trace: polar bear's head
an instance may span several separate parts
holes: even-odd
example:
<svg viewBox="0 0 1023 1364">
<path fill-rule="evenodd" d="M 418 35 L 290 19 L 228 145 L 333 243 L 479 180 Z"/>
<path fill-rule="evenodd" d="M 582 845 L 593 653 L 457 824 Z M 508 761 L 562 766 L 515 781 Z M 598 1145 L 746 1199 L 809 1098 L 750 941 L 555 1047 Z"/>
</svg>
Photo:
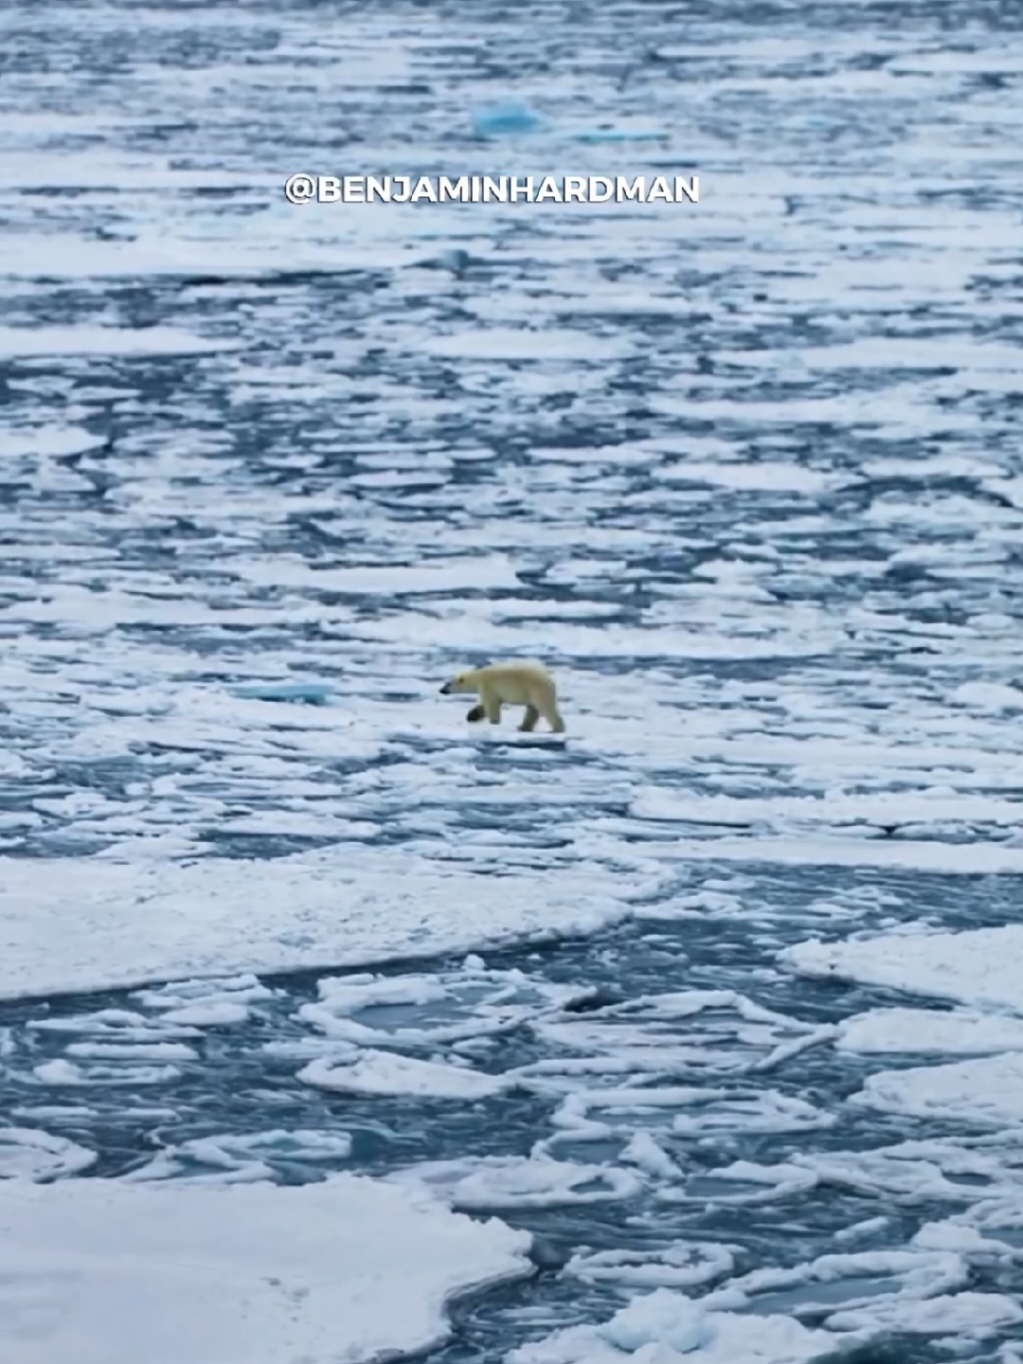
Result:
<svg viewBox="0 0 1023 1364">
<path fill-rule="evenodd" d="M 445 695 L 454 694 L 476 694 L 478 686 L 477 670 L 468 670 L 458 674 L 441 687 L 440 692 Z"/>
</svg>

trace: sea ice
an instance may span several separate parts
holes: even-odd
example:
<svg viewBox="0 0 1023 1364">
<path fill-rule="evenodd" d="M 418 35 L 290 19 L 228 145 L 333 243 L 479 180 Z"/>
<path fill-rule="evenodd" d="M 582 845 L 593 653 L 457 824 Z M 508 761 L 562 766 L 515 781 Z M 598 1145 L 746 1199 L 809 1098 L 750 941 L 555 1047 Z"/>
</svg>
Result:
<svg viewBox="0 0 1023 1364">
<path fill-rule="evenodd" d="M 859 1107 L 923 1118 L 949 1120 L 984 1126 L 998 1126 L 1023 1122 L 1023 1054 L 1015 1052 L 937 1066 L 877 1072 L 867 1078 L 861 1090 L 848 1101 Z"/>
<path fill-rule="evenodd" d="M 835 1044 L 837 1050 L 860 1054 L 893 1054 L 980 1055 L 1013 1050 L 1023 1051 L 1023 1019 L 956 1009 L 949 1012 L 895 1007 L 874 1009 L 844 1020 L 839 1026 Z"/>
<path fill-rule="evenodd" d="M 869 1341 L 871 1331 L 843 1335 L 827 1330 L 811 1330 L 786 1316 L 756 1316 L 710 1311 L 682 1294 L 661 1288 L 646 1296 L 636 1298 L 607 1321 L 595 1327 L 579 1326 L 562 1330 L 539 1342 L 518 1348 L 507 1356 L 508 1364 L 622 1364 L 629 1359 L 638 1364 L 744 1364 L 804 1364 L 836 1356 L 841 1348 Z"/>
<path fill-rule="evenodd" d="M 210 858 L 190 866 L 161 861 L 126 863 L 89 859 L 76 860 L 72 877 L 67 859 L 0 859 L 0 914 L 5 926 L 4 952 L 0 958 L 0 997 L 53 994 L 236 971 L 273 971 L 377 962 L 415 952 L 426 956 L 505 940 L 593 930 L 628 914 L 628 889 L 639 884 L 592 867 L 567 871 L 523 869 L 495 878 L 398 850 L 341 844 L 329 850 L 269 860 Z M 180 1008 L 198 1003 L 196 994 L 178 1001 Z M 227 1002 L 246 1002 L 231 994 Z"/>
<path fill-rule="evenodd" d="M 4 1364 L 52 1364 L 57 1358 L 88 1364 L 247 1364 L 295 1364 L 348 1364 L 424 1350 L 446 1336 L 445 1303 L 455 1292 L 528 1273 L 529 1236 L 493 1220 L 482 1223 L 450 1212 L 429 1198 L 382 1182 L 341 1174 L 318 1183 L 286 1188 L 270 1184 L 153 1186 L 93 1179 L 43 1186 L 14 1181 L 0 1183 L 0 1311 Z"/>
<path fill-rule="evenodd" d="M 0 1127 L 0 1179 L 47 1180 L 80 1172 L 96 1162 L 96 1154 L 72 1141 L 34 1128 Z"/>
<path fill-rule="evenodd" d="M 315 1059 L 298 1072 L 297 1079 L 309 1085 L 326 1090 L 369 1095 L 413 1095 L 418 1097 L 472 1102 L 499 1094 L 509 1088 L 509 1081 L 502 1076 L 488 1075 L 470 1068 L 429 1061 L 373 1049 L 364 1049 L 352 1060 L 333 1061 L 328 1058 Z"/>
<path fill-rule="evenodd" d="M 387 1178 L 412 1187 L 426 1187 L 460 1211 L 551 1207 L 621 1201 L 637 1193 L 644 1183 L 638 1174 L 613 1166 L 591 1165 L 552 1159 L 539 1154 L 532 1157 L 483 1157 L 458 1160 L 425 1162 L 398 1172 Z"/>
<path fill-rule="evenodd" d="M 902 990 L 939 999 L 953 1000 L 975 1006 L 999 1006 L 1023 1013 L 1023 973 L 1019 964 L 1023 957 L 1023 925 L 953 932 L 902 932 L 829 943 L 811 940 L 780 952 L 780 960 L 805 976 L 829 977 Z"/>
</svg>

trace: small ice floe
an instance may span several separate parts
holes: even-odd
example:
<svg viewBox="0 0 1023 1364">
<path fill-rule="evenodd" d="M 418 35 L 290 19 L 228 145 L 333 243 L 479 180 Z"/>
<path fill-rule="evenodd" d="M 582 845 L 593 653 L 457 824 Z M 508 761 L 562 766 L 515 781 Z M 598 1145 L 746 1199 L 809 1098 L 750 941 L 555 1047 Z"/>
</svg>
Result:
<svg viewBox="0 0 1023 1364">
<path fill-rule="evenodd" d="M 91 1037 L 121 1044 L 148 1044 L 201 1036 L 196 1028 L 188 1026 L 181 1026 L 179 1021 L 169 1026 L 166 1019 L 155 1019 L 134 1011 L 110 1008 L 78 1015 L 27 1020 L 26 1028 L 32 1031 L 56 1034 L 63 1033 Z"/>
<path fill-rule="evenodd" d="M 583 144 L 596 144 L 664 141 L 667 135 L 664 131 L 622 128 L 606 123 L 591 128 L 573 129 L 556 127 L 520 101 L 506 101 L 474 110 L 472 118 L 473 133 L 476 138 L 486 140 L 497 138 L 546 133 L 559 135 Z"/>
<path fill-rule="evenodd" d="M 86 1059 L 166 1061 L 195 1059 L 197 1054 L 194 1048 L 182 1042 L 159 1041 L 150 1043 L 134 1042 L 119 1043 L 113 1042 L 80 1042 L 70 1044 L 66 1049 L 67 1055 Z"/>
<path fill-rule="evenodd" d="M 617 1131 L 624 1125 L 650 1127 L 688 1136 L 730 1132 L 782 1133 L 821 1130 L 833 1126 L 837 1118 L 800 1099 L 771 1090 L 717 1089 L 702 1087 L 649 1085 L 576 1091 L 567 1098 L 553 1118 L 556 1126 L 571 1127 L 591 1120 L 590 1113 L 597 1113 Z M 681 1109 L 673 1115 L 666 1110 Z"/>
<path fill-rule="evenodd" d="M 726 1311 L 709 1311 L 705 1305 L 671 1289 L 659 1288 L 651 1294 L 636 1298 L 607 1321 L 597 1326 L 575 1326 L 556 1332 L 547 1339 L 515 1349 L 507 1357 L 507 1364 L 622 1364 L 629 1359 L 644 1364 L 667 1364 L 683 1358 L 686 1364 L 736 1364 L 740 1361 L 759 1364 L 803 1364 L 835 1357 L 841 1348 L 869 1342 L 870 1332 L 839 1334 L 823 1329 L 810 1329 L 788 1316 L 754 1316 Z"/>
<path fill-rule="evenodd" d="M 969 1342 L 983 1340 L 1023 1322 L 1023 1307 L 1013 1298 L 1003 1294 L 966 1291 L 961 1293 L 919 1300 L 896 1297 L 877 1300 L 862 1308 L 845 1309 L 828 1317 L 825 1324 L 839 1330 L 892 1332 L 930 1337 L 961 1351 Z"/>
<path fill-rule="evenodd" d="M 810 1046 L 830 1039 L 832 1033 L 764 1008 L 737 992 L 726 990 L 691 990 L 644 996 L 589 1009 L 584 1015 L 566 1009 L 541 1015 L 533 1024 L 534 1033 L 556 1050 L 556 1055 L 520 1068 L 519 1075 L 558 1086 L 559 1078 L 589 1074 L 629 1074 L 638 1083 L 643 1075 L 694 1077 L 707 1072 L 722 1074 L 766 1069 Z"/>
<path fill-rule="evenodd" d="M 1012 1262 L 1023 1260 L 1023 1189 L 1004 1187 L 999 1196 L 982 1199 L 973 1206 L 942 1221 L 925 1223 L 914 1236 L 912 1244 L 923 1249 L 955 1251 L 970 1261 L 1002 1260 Z"/>
<path fill-rule="evenodd" d="M 366 1095 L 385 1096 L 409 1095 L 428 1099 L 459 1100 L 470 1102 L 491 1097 L 509 1089 L 509 1081 L 500 1075 L 493 1076 L 462 1066 L 418 1059 L 380 1050 L 368 1049 L 359 1052 L 354 1060 L 321 1058 L 312 1061 L 298 1072 L 297 1080 L 320 1089 Z"/>
<path fill-rule="evenodd" d="M 461 971 L 436 975 L 375 976 L 368 974 L 324 978 L 317 982 L 319 1001 L 301 1006 L 295 1018 L 320 1030 L 325 1037 L 367 1045 L 382 1044 L 395 1048 L 429 1047 L 490 1036 L 508 1031 L 551 1007 L 558 997 L 558 987 L 532 984 L 521 972 L 492 972 L 465 966 Z"/>
<path fill-rule="evenodd" d="M 562 1161 L 535 1155 L 531 1157 L 486 1157 L 420 1163 L 387 1177 L 403 1185 L 424 1187 L 456 1209 L 467 1211 L 554 1207 L 622 1201 L 636 1195 L 644 1185 L 641 1175 L 615 1167 Z"/>
<path fill-rule="evenodd" d="M 996 1148 L 972 1149 L 961 1139 L 957 1141 L 909 1141 L 871 1150 L 839 1150 L 794 1153 L 786 1163 L 813 1174 L 820 1183 L 876 1197 L 894 1197 L 914 1201 L 935 1200 L 958 1204 L 968 1204 L 998 1196 L 1000 1191 L 1014 1182 L 1013 1165 L 1019 1155 L 1013 1146 L 1004 1152 Z"/>
<path fill-rule="evenodd" d="M 835 1045 L 839 1051 L 861 1054 L 981 1055 L 1012 1051 L 1023 1051 L 1023 1018 L 981 1013 L 965 1009 L 956 1009 L 948 1012 L 895 1007 L 874 1009 L 844 1020 L 838 1027 Z"/>
<path fill-rule="evenodd" d="M 762 1268 L 728 1282 L 721 1291 L 731 1299 L 741 1293 L 750 1312 L 773 1314 L 781 1310 L 796 1316 L 816 1316 L 839 1305 L 843 1311 L 872 1304 L 880 1297 L 916 1302 L 962 1288 L 970 1279 L 970 1270 L 963 1258 L 954 1252 L 903 1249 L 827 1255 L 790 1268 Z"/>
<path fill-rule="evenodd" d="M 827 943 L 814 939 L 781 951 L 779 960 L 803 976 L 829 978 L 883 987 L 979 1007 L 1001 1006 L 1023 1014 L 1023 972 L 1018 965 L 1023 958 L 1023 926 L 1019 925 L 954 932 L 931 932 L 926 925 L 912 925 L 916 930 Z"/>
<path fill-rule="evenodd" d="M 834 1234 L 834 1240 L 840 1244 L 844 1244 L 866 1239 L 886 1230 L 890 1224 L 890 1219 L 885 1216 L 879 1216 L 872 1218 L 866 1219 L 841 1229 Z"/>
<path fill-rule="evenodd" d="M 662 141 L 667 137 L 665 132 L 652 130 L 615 128 L 610 125 L 602 125 L 594 129 L 575 131 L 569 134 L 573 140 L 586 144 L 621 143 Z"/>
<path fill-rule="evenodd" d="M 155 1066 L 127 1065 L 120 1067 L 96 1065 L 83 1068 L 60 1057 L 33 1067 L 33 1074 L 39 1083 L 56 1086 L 122 1085 L 144 1084 L 149 1085 L 169 1082 L 180 1077 L 180 1069 L 175 1065 Z"/>
<path fill-rule="evenodd" d="M 83 1147 L 72 1141 L 34 1128 L 0 1127 L 0 1179 L 49 1180 L 78 1173 L 92 1165 L 97 1159 L 96 1153 Z"/>
<path fill-rule="evenodd" d="M 938 1066 L 886 1071 L 869 1076 L 860 1091 L 849 1098 L 850 1105 L 906 1116 L 949 1120 L 986 1127 L 999 1127 L 1023 1122 L 1023 1053 L 1013 1052 Z"/>
<path fill-rule="evenodd" d="M 474 136 L 482 139 L 536 132 L 548 127 L 542 118 L 521 102 L 508 101 L 476 109 L 473 114 L 472 121 Z"/>
<path fill-rule="evenodd" d="M 678 1165 L 657 1141 L 647 1131 L 640 1131 L 635 1134 L 621 1152 L 619 1158 L 622 1163 L 634 1165 L 653 1178 L 669 1180 L 680 1178 L 683 1174 Z"/>
<path fill-rule="evenodd" d="M 766 1166 L 743 1160 L 715 1169 L 691 1174 L 683 1186 L 657 1189 L 656 1196 L 659 1202 L 729 1205 L 766 1203 L 809 1191 L 817 1185 L 819 1179 L 813 1171 L 788 1163 Z"/>
<path fill-rule="evenodd" d="M 243 974 L 218 980 L 189 980 L 172 982 L 162 987 L 138 991 L 135 996 L 147 1008 L 160 1011 L 159 1019 L 148 1019 L 150 1027 L 181 1028 L 194 1030 L 191 1035 L 202 1035 L 197 1031 L 203 1028 L 233 1026 L 248 1021 L 252 1012 L 252 1005 L 275 998 L 277 992 L 263 985 L 253 974 Z"/>
<path fill-rule="evenodd" d="M 1001 714 L 1023 712 L 1023 689 L 1011 685 L 988 682 L 975 681 L 960 685 L 951 696 L 951 702 L 975 712 Z"/>
<path fill-rule="evenodd" d="M 319 706 L 327 704 L 333 695 L 333 689 L 325 684 L 308 681 L 277 681 L 267 681 L 235 685 L 231 689 L 232 694 L 240 699 L 312 705 Z"/>
<path fill-rule="evenodd" d="M 734 1267 L 733 1250 L 716 1242 L 692 1242 L 679 1240 L 661 1249 L 648 1251 L 614 1250 L 576 1253 L 564 1266 L 563 1273 L 589 1283 L 612 1283 L 631 1288 L 682 1288 L 702 1285 L 731 1273 Z"/>
<path fill-rule="evenodd" d="M 290 1167 L 344 1160 L 350 1155 L 352 1142 L 349 1133 L 301 1129 L 291 1130 L 275 1129 L 245 1136 L 228 1134 L 198 1138 L 165 1148 L 152 1161 L 124 1177 L 133 1182 L 147 1182 L 170 1178 L 185 1178 L 198 1176 L 206 1181 L 248 1182 L 275 1178 L 275 1171 L 282 1166 Z"/>
</svg>

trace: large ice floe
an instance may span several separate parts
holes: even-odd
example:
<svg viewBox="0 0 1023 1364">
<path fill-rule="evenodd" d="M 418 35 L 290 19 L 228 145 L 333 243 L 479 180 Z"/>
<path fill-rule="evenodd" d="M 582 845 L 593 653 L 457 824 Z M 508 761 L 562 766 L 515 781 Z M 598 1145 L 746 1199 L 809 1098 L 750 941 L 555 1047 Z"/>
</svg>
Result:
<svg viewBox="0 0 1023 1364">
<path fill-rule="evenodd" d="M 352 1364 L 425 1349 L 447 1334 L 445 1307 L 454 1293 L 528 1272 L 528 1236 L 493 1220 L 482 1223 L 451 1212 L 429 1199 L 377 1181 L 340 1174 L 324 1182 L 285 1189 L 266 1183 L 229 1187 L 142 1187 L 95 1179 L 40 1185 L 11 1180 L 0 1184 L 0 1355 L 7 1364 L 51 1364 L 61 1358 L 85 1364 L 227 1364 Z"/>
<path fill-rule="evenodd" d="M 481 876 L 456 865 L 442 865 L 410 853 L 355 845 L 269 861 L 210 859 L 194 864 L 81 860 L 68 880 L 68 863 L 3 859 L 0 898 L 5 941 L 0 958 L 0 997 L 94 989 L 234 971 L 279 971 L 327 965 L 351 965 L 413 955 L 433 955 L 519 938 L 541 938 L 596 929 L 628 914 L 630 886 L 596 868 Z M 630 885 L 638 892 L 645 878 L 636 875 Z"/>
</svg>

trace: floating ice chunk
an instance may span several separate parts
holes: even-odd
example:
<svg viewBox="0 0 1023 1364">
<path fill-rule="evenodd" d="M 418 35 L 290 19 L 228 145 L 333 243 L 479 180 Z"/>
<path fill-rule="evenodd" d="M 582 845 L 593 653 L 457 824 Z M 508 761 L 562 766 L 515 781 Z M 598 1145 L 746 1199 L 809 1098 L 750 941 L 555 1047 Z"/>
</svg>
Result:
<svg viewBox="0 0 1023 1364">
<path fill-rule="evenodd" d="M 103 444 L 103 439 L 81 428 L 69 427 L 36 427 L 16 429 L 0 432 L 0 458 L 15 458 L 30 454 L 49 458 L 64 458 L 87 451 Z"/>
<path fill-rule="evenodd" d="M 536 986 L 519 973 L 461 972 L 440 976 L 360 977 L 328 978 L 317 983 L 321 1001 L 301 1006 L 295 1017 L 321 1030 L 327 1037 L 368 1045 L 383 1044 L 393 1048 L 414 1049 L 486 1036 L 510 1030 L 549 1006 L 559 987 Z"/>
<path fill-rule="evenodd" d="M 589 1283 L 610 1282 L 637 1288 L 681 1288 L 702 1285 L 732 1272 L 734 1265 L 733 1249 L 716 1243 L 676 1241 L 660 1250 L 652 1251 L 612 1250 L 575 1254 L 565 1266 L 563 1272 Z"/>
<path fill-rule="evenodd" d="M 62 1017 L 29 1020 L 25 1026 L 34 1031 L 75 1034 L 115 1039 L 120 1042 L 144 1042 L 195 1037 L 202 1035 L 196 1029 L 182 1026 L 168 1026 L 166 1018 L 154 1019 L 133 1011 L 118 1009 L 105 1009 L 89 1013 Z"/>
<path fill-rule="evenodd" d="M 625 1352 L 637 1352 L 653 1341 L 686 1355 L 707 1345 L 713 1340 L 713 1328 L 703 1307 L 683 1296 L 659 1290 L 646 1297 L 639 1299 L 620 1311 L 599 1330 L 610 1344 Z"/>
<path fill-rule="evenodd" d="M 146 1008 L 175 1011 L 198 1004 L 208 1006 L 215 1001 L 242 1004 L 273 999 L 276 992 L 265 985 L 253 974 L 245 973 L 220 979 L 211 978 L 172 981 L 162 987 L 137 990 L 134 995 Z"/>
<path fill-rule="evenodd" d="M 873 1195 L 892 1195 L 970 1203 L 989 1192 L 987 1182 L 997 1183 L 1006 1177 L 1005 1168 L 997 1159 L 969 1151 L 957 1144 L 904 1143 L 899 1145 L 864 1151 L 795 1152 L 787 1163 L 814 1173 L 818 1182 Z M 972 1176 L 971 1183 L 958 1182 L 956 1175 Z"/>
<path fill-rule="evenodd" d="M 974 711 L 1002 713 L 1023 711 L 1023 690 L 1008 685 L 986 682 L 971 682 L 960 685 L 952 694 L 951 698 L 952 703 L 961 705 Z"/>
<path fill-rule="evenodd" d="M 86 1178 L 47 1186 L 11 1181 L 0 1185 L 0 1319 L 3 1323 L 4 1357 L 14 1364 L 47 1364 L 66 1358 L 80 1364 L 225 1364 L 258 1359 L 261 1364 L 328 1364 L 418 1353 L 445 1339 L 447 1299 L 457 1292 L 528 1273 L 529 1236 L 495 1221 L 477 1222 L 391 1184 L 342 1174 L 312 1185 L 143 1185 Z"/>
<path fill-rule="evenodd" d="M 425 1098 L 475 1101 L 501 1093 L 509 1088 L 509 1082 L 502 1076 L 491 1076 L 469 1068 L 422 1060 L 379 1050 L 368 1049 L 360 1052 L 354 1061 L 333 1062 L 328 1057 L 313 1060 L 299 1072 L 297 1078 L 304 1083 L 322 1089 L 370 1095 L 414 1095 Z"/>
<path fill-rule="evenodd" d="M 68 1055 L 82 1058 L 101 1059 L 166 1060 L 184 1060 L 195 1059 L 197 1054 L 194 1048 L 182 1042 L 120 1043 L 90 1042 L 71 1043 L 66 1049 Z"/>
<path fill-rule="evenodd" d="M 682 1177 L 682 1172 L 676 1163 L 648 1132 L 642 1131 L 636 1133 L 622 1151 L 619 1158 L 623 1162 L 635 1165 L 653 1178 L 670 1180 Z"/>
<path fill-rule="evenodd" d="M 778 494 L 792 493 L 815 497 L 851 481 L 846 475 L 806 468 L 799 464 L 774 461 L 741 462 L 733 461 L 714 463 L 685 460 L 671 465 L 661 465 L 654 476 L 662 481 L 672 483 L 702 483 L 734 490 L 767 492 Z M 755 565 L 742 566 L 749 572 L 755 571 Z M 664 817 L 653 814 L 652 818 Z"/>
<path fill-rule="evenodd" d="M 586 144 L 662 141 L 668 136 L 665 132 L 606 128 L 575 131 L 569 134 L 573 140 Z"/>
<path fill-rule="evenodd" d="M 541 130 L 545 125 L 542 119 L 523 104 L 515 101 L 510 101 L 480 108 L 473 113 L 473 127 L 474 135 L 479 138 L 487 138 L 529 133 Z"/>
<path fill-rule="evenodd" d="M 1003 1258 L 1010 1259 L 1023 1258 L 1023 1246 L 1015 1245 L 992 1236 L 986 1236 L 976 1227 L 951 1218 L 941 1222 L 925 1223 L 913 1238 L 912 1245 L 925 1249 L 952 1250 L 966 1258 L 986 1260 Z"/>
<path fill-rule="evenodd" d="M 261 700 L 271 702 L 292 702 L 319 706 L 328 703 L 333 691 L 328 685 L 311 682 L 274 682 L 269 681 L 232 686 L 232 694 L 242 699 Z"/>
<path fill-rule="evenodd" d="M 789 1309 L 798 1314 L 817 1313 L 830 1302 L 827 1286 L 841 1284 L 844 1309 L 873 1303 L 879 1295 L 909 1299 L 929 1298 L 959 1288 L 969 1281 L 970 1271 L 962 1257 L 952 1252 L 926 1251 L 919 1249 L 824 1255 L 813 1261 L 786 1269 L 762 1268 L 729 1282 L 723 1292 L 744 1294 L 753 1310 L 758 1310 L 758 1296 L 784 1290 L 797 1291 L 799 1301 Z M 822 1294 L 815 1292 L 815 1285 L 826 1286 Z"/>
<path fill-rule="evenodd" d="M 802 1100 L 771 1090 L 731 1090 L 684 1086 L 636 1086 L 578 1090 L 568 1095 L 551 1119 L 557 1127 L 581 1131 L 596 1121 L 590 1114 L 615 1114 L 615 1125 L 673 1108 L 688 1110 L 665 1119 L 676 1134 L 692 1135 L 713 1132 L 784 1132 L 818 1130 L 833 1126 L 837 1118 Z"/>
<path fill-rule="evenodd" d="M 11 1110 L 12 1116 L 43 1122 L 58 1122 L 65 1121 L 76 1123 L 93 1120 L 97 1117 L 97 1109 L 82 1105 L 23 1105 Z M 171 1111 L 165 1115 L 172 1118 L 176 1115 Z"/>
<path fill-rule="evenodd" d="M 694 1113 L 676 1115 L 672 1122 L 673 1131 L 682 1134 L 735 1131 L 779 1133 L 826 1129 L 837 1123 L 837 1116 L 820 1110 L 806 1101 L 771 1090 L 734 1094 L 725 1099 L 700 1108 Z"/>
<path fill-rule="evenodd" d="M 77 1086 L 99 1084 L 153 1084 L 164 1083 L 179 1077 L 180 1071 L 175 1065 L 157 1066 L 134 1066 L 112 1067 L 97 1065 L 85 1069 L 65 1060 L 59 1058 L 41 1064 L 33 1068 L 33 1073 L 40 1082 L 51 1085 Z"/>
<path fill-rule="evenodd" d="M 962 1293 L 914 1301 L 899 1297 L 875 1300 L 869 1307 L 842 1310 L 827 1317 L 826 1324 L 829 1328 L 842 1331 L 882 1330 L 936 1337 L 955 1337 L 960 1346 L 964 1339 L 981 1340 L 1023 1321 L 1023 1307 L 1006 1295 L 966 1291 Z"/>
<path fill-rule="evenodd" d="M 401 1184 L 422 1185 L 440 1196 L 453 1207 L 463 1210 L 509 1209 L 531 1207 L 546 1207 L 620 1201 L 635 1195 L 643 1186 L 642 1178 L 632 1172 L 611 1166 L 589 1165 L 551 1159 L 539 1155 L 532 1158 L 516 1157 L 466 1158 L 462 1160 L 425 1162 L 388 1176 Z"/>
<path fill-rule="evenodd" d="M 318 983 L 319 1003 L 302 1005 L 295 1015 L 299 1020 L 318 1028 L 327 1036 L 353 1040 L 363 1040 L 381 1036 L 379 1031 L 364 1024 L 351 1025 L 352 1016 L 370 1008 L 391 1007 L 421 1008 L 446 999 L 449 991 L 435 976 L 376 977 L 363 975 L 349 978 L 323 978 Z"/>
<path fill-rule="evenodd" d="M 853 1242 L 873 1235 L 886 1229 L 889 1225 L 890 1219 L 885 1216 L 879 1216 L 872 1218 L 866 1219 L 841 1229 L 834 1234 L 834 1240 L 840 1243 Z M 931 1248 L 943 1249 L 952 1247 L 936 1247 Z"/>
<path fill-rule="evenodd" d="M 573 1327 L 557 1332 L 543 1341 L 521 1347 L 507 1355 L 508 1364 L 623 1364 L 626 1359 L 638 1364 L 744 1364 L 803 1364 L 835 1356 L 841 1347 L 869 1341 L 869 1333 L 865 1331 L 856 1336 L 836 1334 L 826 1330 L 810 1330 L 788 1316 L 749 1316 L 728 1312 L 711 1312 L 679 1293 L 660 1288 L 652 1294 L 637 1298 L 602 1325 Z"/>
<path fill-rule="evenodd" d="M 191 1028 L 230 1026 L 245 1022 L 250 1018 L 251 1011 L 247 1004 L 223 999 L 211 999 L 207 1001 L 201 1000 L 175 1009 L 171 1009 L 162 1015 L 162 1021 L 166 1024 L 182 1025 Z"/>
<path fill-rule="evenodd" d="M 1023 1053 L 1009 1053 L 939 1066 L 880 1072 L 867 1078 L 862 1089 L 848 1100 L 850 1104 L 882 1111 L 918 1117 L 947 1119 L 986 1126 L 1000 1126 L 1023 1121 Z"/>
<path fill-rule="evenodd" d="M 819 1182 L 816 1173 L 791 1163 L 766 1166 L 747 1161 L 737 1161 L 727 1166 L 691 1176 L 683 1189 L 660 1189 L 656 1194 L 659 1201 L 676 1203 L 753 1204 L 768 1202 L 811 1190 Z"/>
<path fill-rule="evenodd" d="M 189 355 L 237 349 L 241 343 L 223 338 L 203 339 L 171 327 L 163 326 L 124 328 L 104 326 L 62 326 L 0 327 L 0 357 L 115 355 Z"/>
<path fill-rule="evenodd" d="M 44 1180 L 77 1173 L 87 1168 L 97 1160 L 96 1153 L 66 1139 L 36 1129 L 8 1127 L 0 1127 L 0 1179 Z"/>
<path fill-rule="evenodd" d="M 134 1171 L 127 1178 L 136 1182 L 188 1176 L 195 1167 L 208 1167 L 247 1179 L 273 1179 L 273 1162 L 298 1163 L 343 1160 L 350 1155 L 352 1142 L 349 1133 L 299 1129 L 291 1131 L 276 1129 L 244 1136 L 228 1134 L 194 1139 L 166 1148 L 149 1164 Z"/>
<path fill-rule="evenodd" d="M 37 1079 L 44 1083 L 52 1085 L 78 1085 L 85 1084 L 86 1080 L 80 1068 L 72 1063 L 62 1059 L 55 1059 L 48 1062 L 42 1063 L 33 1068 L 33 1072 Z"/>
<path fill-rule="evenodd" d="M 864 1054 L 933 1053 L 943 1055 L 968 1054 L 986 1054 L 1023 1049 L 1023 1019 L 981 1014 L 961 1009 L 948 1012 L 902 1008 L 879 1008 L 847 1019 L 839 1025 L 835 1046 L 841 1051 Z"/>
<path fill-rule="evenodd" d="M 813 939 L 780 952 L 778 959 L 803 975 L 841 979 L 976 1005 L 999 1005 L 1023 1013 L 1023 973 L 1018 965 L 1023 958 L 1023 926 L 1015 925 L 953 933 L 916 932 L 892 934 L 827 944 Z"/>
</svg>

